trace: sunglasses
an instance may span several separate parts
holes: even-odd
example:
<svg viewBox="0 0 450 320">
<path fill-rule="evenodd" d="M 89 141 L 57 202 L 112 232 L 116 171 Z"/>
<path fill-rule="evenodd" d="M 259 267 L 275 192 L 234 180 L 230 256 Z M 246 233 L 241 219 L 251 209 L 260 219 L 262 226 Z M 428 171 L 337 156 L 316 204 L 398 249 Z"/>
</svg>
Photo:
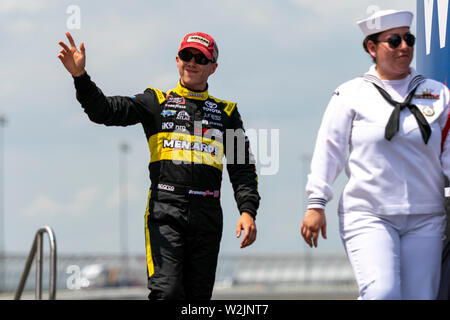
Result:
<svg viewBox="0 0 450 320">
<path fill-rule="evenodd" d="M 400 46 L 402 42 L 402 37 L 398 34 L 394 34 L 386 40 L 384 41 L 377 41 L 380 42 L 387 42 L 391 48 L 395 49 L 396 48 Z M 409 47 L 413 47 L 416 39 L 414 35 L 410 33 L 406 33 L 405 35 L 404 33 L 403 39 Z"/>
<path fill-rule="evenodd" d="M 210 62 L 214 62 L 214 60 L 211 60 L 207 59 L 205 55 L 201 53 L 195 54 L 188 50 L 183 50 L 178 53 L 178 55 L 182 61 L 188 62 L 191 61 L 192 57 L 194 57 L 195 62 L 198 64 L 202 65 L 206 65 Z"/>
</svg>

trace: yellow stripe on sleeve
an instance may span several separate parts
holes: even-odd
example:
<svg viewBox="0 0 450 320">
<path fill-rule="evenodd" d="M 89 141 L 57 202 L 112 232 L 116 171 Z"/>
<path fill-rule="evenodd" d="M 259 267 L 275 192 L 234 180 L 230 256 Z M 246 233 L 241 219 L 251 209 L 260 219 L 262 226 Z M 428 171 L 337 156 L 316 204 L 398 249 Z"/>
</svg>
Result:
<svg viewBox="0 0 450 320">
<path fill-rule="evenodd" d="M 231 101 L 222 100 L 211 96 L 209 97 L 215 101 L 215 102 L 220 103 L 224 103 L 225 105 L 224 112 L 229 116 L 231 116 L 231 114 L 235 108 L 237 104 L 234 102 L 229 102 Z"/>
<path fill-rule="evenodd" d="M 157 97 L 159 104 L 162 104 L 166 99 L 162 91 L 161 90 L 150 87 L 146 88 L 152 90 L 155 92 L 155 93 Z"/>
</svg>

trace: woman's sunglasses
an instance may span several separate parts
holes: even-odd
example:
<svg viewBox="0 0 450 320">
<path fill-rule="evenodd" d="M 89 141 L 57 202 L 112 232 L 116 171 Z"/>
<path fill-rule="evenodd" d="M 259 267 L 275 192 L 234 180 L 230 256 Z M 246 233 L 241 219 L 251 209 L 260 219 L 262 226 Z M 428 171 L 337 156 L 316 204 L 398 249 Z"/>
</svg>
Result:
<svg viewBox="0 0 450 320">
<path fill-rule="evenodd" d="M 391 48 L 395 48 L 399 47 L 402 42 L 402 38 L 399 34 L 395 34 L 388 38 L 388 40 L 382 41 L 379 40 L 378 42 L 387 42 Z M 416 39 L 414 35 L 410 33 L 406 33 L 405 35 L 404 33 L 403 39 L 409 47 L 413 47 Z"/>
<path fill-rule="evenodd" d="M 205 55 L 201 53 L 195 54 L 188 50 L 183 50 L 178 53 L 178 55 L 182 61 L 188 62 L 191 61 L 192 57 L 194 57 L 195 62 L 198 64 L 202 65 L 206 65 L 210 62 L 214 62 L 211 60 L 207 59 Z"/>
</svg>

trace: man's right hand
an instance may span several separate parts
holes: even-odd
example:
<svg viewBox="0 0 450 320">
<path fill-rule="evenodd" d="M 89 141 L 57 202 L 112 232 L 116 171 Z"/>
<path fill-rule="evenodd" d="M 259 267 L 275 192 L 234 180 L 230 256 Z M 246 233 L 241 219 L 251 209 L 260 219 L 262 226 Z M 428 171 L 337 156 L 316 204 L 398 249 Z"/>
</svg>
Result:
<svg viewBox="0 0 450 320">
<path fill-rule="evenodd" d="M 315 209 L 308 209 L 305 214 L 303 220 L 300 230 L 303 237 L 306 243 L 311 247 L 317 247 L 318 238 L 319 236 L 319 232 L 321 232 L 324 239 L 326 239 L 326 220 L 325 213 L 323 209 L 313 208 Z"/>
<path fill-rule="evenodd" d="M 59 42 L 59 45 L 63 48 L 58 55 L 59 60 L 60 59 L 64 66 L 71 75 L 75 77 L 80 76 L 85 73 L 85 59 L 86 61 L 84 44 L 82 41 L 80 45 L 80 50 L 78 50 L 72 37 L 69 32 L 65 32 L 70 44 L 70 48 L 62 41 Z"/>
</svg>

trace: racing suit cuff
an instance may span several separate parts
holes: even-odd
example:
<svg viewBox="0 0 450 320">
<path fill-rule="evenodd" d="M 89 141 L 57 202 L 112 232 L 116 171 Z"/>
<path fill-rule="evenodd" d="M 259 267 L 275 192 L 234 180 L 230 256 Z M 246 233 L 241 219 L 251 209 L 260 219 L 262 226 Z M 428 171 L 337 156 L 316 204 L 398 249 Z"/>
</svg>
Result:
<svg viewBox="0 0 450 320">
<path fill-rule="evenodd" d="M 78 79 L 86 78 L 88 75 L 86 71 L 84 71 L 84 73 L 78 76 L 72 76 L 75 80 Z"/>
<path fill-rule="evenodd" d="M 92 82 L 90 77 L 88 73 L 86 71 L 85 73 L 77 77 L 73 77 L 76 91 L 76 96 L 78 101 L 82 104 L 82 105 L 84 109 L 84 104 L 89 100 L 91 99 L 93 93 L 97 89 L 96 84 Z"/>
<path fill-rule="evenodd" d="M 322 198 L 311 198 L 308 200 L 308 204 L 307 209 L 317 208 L 321 209 L 325 209 L 325 207 L 327 202 L 328 201 Z"/>
<path fill-rule="evenodd" d="M 239 211 L 240 211 L 241 216 L 243 212 L 247 212 L 248 213 L 252 216 L 255 221 L 256 219 L 256 210 L 252 210 L 254 209 L 247 207 L 249 206 L 242 206 Z"/>
<path fill-rule="evenodd" d="M 88 88 L 90 84 L 90 77 L 86 71 L 81 75 L 76 77 L 74 76 L 72 76 L 74 80 L 74 84 L 77 91 L 79 91 Z"/>
</svg>

